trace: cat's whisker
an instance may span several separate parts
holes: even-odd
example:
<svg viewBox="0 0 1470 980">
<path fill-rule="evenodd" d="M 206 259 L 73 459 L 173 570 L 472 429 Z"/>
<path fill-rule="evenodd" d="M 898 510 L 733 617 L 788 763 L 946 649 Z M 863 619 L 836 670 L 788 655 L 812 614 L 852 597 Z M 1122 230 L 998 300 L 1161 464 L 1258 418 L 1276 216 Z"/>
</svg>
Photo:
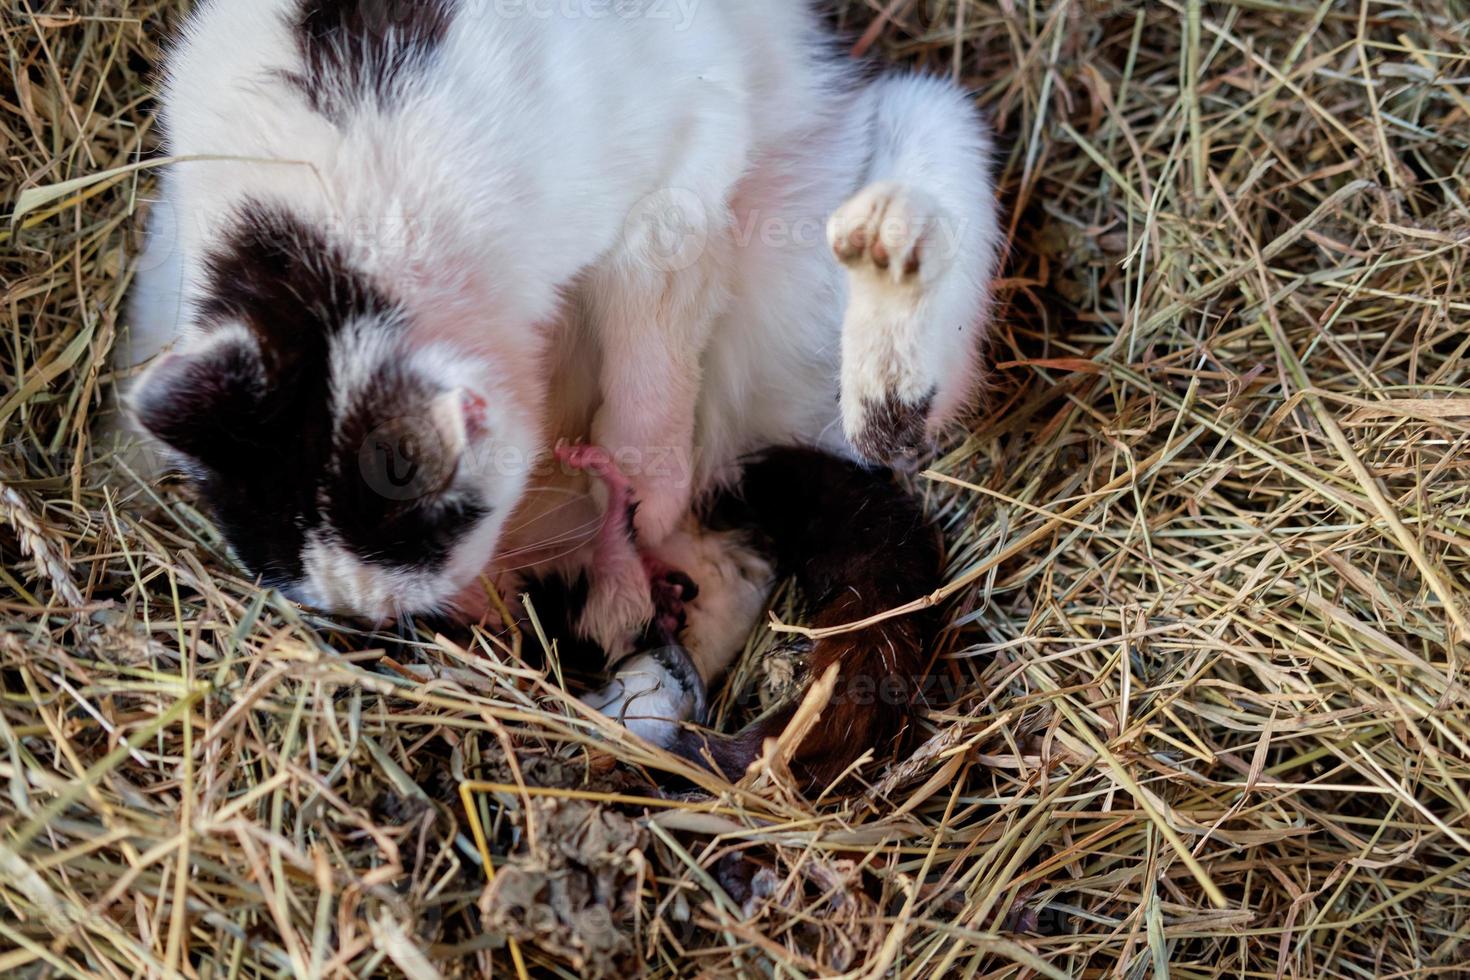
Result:
<svg viewBox="0 0 1470 980">
<path fill-rule="evenodd" d="M 600 517 L 594 520 L 558 535 L 544 540 L 499 554 L 498 559 L 512 558 L 577 539 L 577 544 L 572 550 L 593 539 L 604 522 Z"/>
</svg>

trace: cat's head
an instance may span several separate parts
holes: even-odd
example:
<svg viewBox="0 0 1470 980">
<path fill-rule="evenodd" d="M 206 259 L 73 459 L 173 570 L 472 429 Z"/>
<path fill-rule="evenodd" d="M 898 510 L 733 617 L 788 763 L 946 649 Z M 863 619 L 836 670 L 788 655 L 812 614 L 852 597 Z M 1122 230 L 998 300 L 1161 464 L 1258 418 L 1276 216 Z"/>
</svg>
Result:
<svg viewBox="0 0 1470 980">
<path fill-rule="evenodd" d="M 205 263 L 204 287 L 183 347 L 160 356 L 139 381 L 128 402 L 139 426 L 173 451 L 241 564 L 254 576 L 308 606 L 380 622 L 406 614 L 452 612 L 457 597 L 471 590 L 493 555 L 505 522 L 525 490 L 535 435 L 532 408 L 514 383 L 486 384 L 493 373 L 461 352 L 417 338 L 409 312 L 364 274 L 321 232 L 276 208 L 246 207 Z"/>
</svg>

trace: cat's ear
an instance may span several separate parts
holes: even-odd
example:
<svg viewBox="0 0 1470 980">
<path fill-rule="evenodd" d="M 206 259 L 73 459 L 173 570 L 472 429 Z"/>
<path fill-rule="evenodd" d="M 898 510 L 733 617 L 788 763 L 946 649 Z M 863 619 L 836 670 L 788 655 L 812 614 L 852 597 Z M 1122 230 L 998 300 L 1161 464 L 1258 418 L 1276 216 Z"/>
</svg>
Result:
<svg viewBox="0 0 1470 980">
<path fill-rule="evenodd" d="M 436 396 L 430 405 L 429 416 L 438 435 L 445 459 L 452 465 L 487 436 L 487 404 L 485 398 L 471 389 L 458 387 Z"/>
<path fill-rule="evenodd" d="M 185 352 L 165 352 L 143 374 L 127 402 L 137 426 L 182 455 L 209 465 L 217 465 L 255 424 L 265 387 L 265 373 L 258 346 L 249 335 L 230 333 Z"/>
</svg>

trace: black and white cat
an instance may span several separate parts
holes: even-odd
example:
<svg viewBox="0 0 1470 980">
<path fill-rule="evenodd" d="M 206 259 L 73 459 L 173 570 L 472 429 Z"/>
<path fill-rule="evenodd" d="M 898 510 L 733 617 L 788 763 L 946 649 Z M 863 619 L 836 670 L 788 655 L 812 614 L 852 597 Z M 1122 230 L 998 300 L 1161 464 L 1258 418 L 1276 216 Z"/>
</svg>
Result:
<svg viewBox="0 0 1470 980">
<path fill-rule="evenodd" d="M 407 613 L 485 614 L 484 575 L 511 594 L 526 570 L 589 576 L 579 630 L 615 655 L 626 651 L 653 613 L 649 568 L 679 568 L 699 585 L 683 640 L 704 682 L 723 672 L 758 615 L 773 572 L 761 557 L 695 522 L 690 504 L 740 480 L 743 459 L 769 446 L 804 445 L 864 463 L 904 466 L 972 398 L 1000 240 L 986 129 L 965 93 L 941 80 L 904 74 L 872 77 L 840 56 L 813 12 L 797 0 L 579 0 L 557 5 L 471 0 L 203 0 L 172 47 L 160 101 L 167 151 L 173 155 L 134 292 L 130 362 L 153 360 L 129 398 L 136 420 L 186 466 L 242 564 L 304 605 L 381 621 Z M 556 446 L 570 441 L 604 448 L 637 507 L 630 512 L 642 561 L 609 561 L 597 544 L 611 494 Z M 662 719 L 634 728 L 669 745 L 677 727 Z M 627 715 L 627 698 L 607 697 L 602 710 Z"/>
</svg>

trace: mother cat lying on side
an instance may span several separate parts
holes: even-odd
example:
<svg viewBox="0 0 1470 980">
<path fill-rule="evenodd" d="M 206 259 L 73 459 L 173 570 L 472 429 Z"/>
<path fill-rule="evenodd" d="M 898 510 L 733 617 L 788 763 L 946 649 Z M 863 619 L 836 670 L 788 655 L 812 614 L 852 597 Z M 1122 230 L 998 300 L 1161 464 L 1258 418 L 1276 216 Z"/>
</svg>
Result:
<svg viewBox="0 0 1470 980">
<path fill-rule="evenodd" d="M 757 617 L 775 570 L 740 538 L 703 530 L 694 506 L 757 476 L 751 506 L 833 623 L 870 615 L 932 587 L 938 553 L 911 502 L 863 464 L 907 465 L 972 396 L 999 240 L 985 129 L 963 92 L 938 80 L 907 75 L 872 78 L 838 56 L 813 13 L 797 0 L 705 0 L 683 11 L 661 0 L 540 5 L 461 0 L 204 0 L 171 49 L 161 98 L 168 153 L 193 159 L 170 169 L 134 300 L 132 363 L 156 356 L 129 399 L 138 423 L 181 461 L 243 565 L 307 606 L 381 621 L 418 612 L 486 613 L 483 576 L 514 596 L 527 576 L 586 576 L 577 630 L 617 659 L 631 651 L 673 581 L 697 584 L 680 640 L 699 676 L 665 656 L 626 668 L 597 702 L 649 739 L 736 772 L 757 751 L 758 736 L 706 742 L 665 716 L 695 714 L 703 686 L 724 671 Z M 912 680 L 923 660 L 912 628 L 900 622 L 818 643 L 812 662 Z M 812 778 L 828 775 L 893 730 L 895 711 L 834 705 L 798 760 Z M 564 442 L 603 447 L 609 456 L 551 451 Z M 612 542 L 630 519 L 637 551 Z M 665 710 L 634 710 L 638 691 L 660 704 Z M 811 452 L 752 456 L 783 445 Z"/>
</svg>

